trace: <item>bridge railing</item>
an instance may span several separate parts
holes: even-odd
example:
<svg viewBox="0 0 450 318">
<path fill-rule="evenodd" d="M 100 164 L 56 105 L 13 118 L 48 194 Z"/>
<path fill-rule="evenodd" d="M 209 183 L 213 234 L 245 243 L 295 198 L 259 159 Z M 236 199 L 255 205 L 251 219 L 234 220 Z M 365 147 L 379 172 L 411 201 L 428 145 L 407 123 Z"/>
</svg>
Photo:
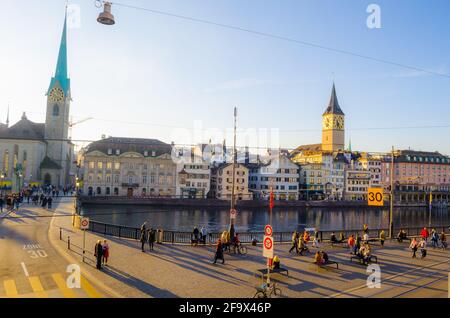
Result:
<svg viewBox="0 0 450 318">
<path fill-rule="evenodd" d="M 90 221 L 89 228 L 90 231 L 104 235 L 136 240 L 139 240 L 141 235 L 139 228 L 103 223 L 95 221 Z M 193 237 L 192 232 L 180 231 L 171 231 L 161 230 L 162 234 L 157 233 L 157 240 L 162 243 L 175 244 L 190 244 Z M 341 233 L 347 238 L 351 235 L 362 234 L 362 229 L 356 230 L 346 230 L 324 231 L 318 231 L 320 241 L 329 241 L 333 232 L 338 239 Z M 251 243 L 255 238 L 259 243 L 263 241 L 264 232 L 239 232 L 240 241 L 246 244 Z M 292 236 L 292 232 L 274 232 L 272 235 L 276 243 L 287 243 L 291 242 Z M 206 240 L 206 244 L 214 244 L 221 236 L 222 232 L 208 232 Z M 418 236 L 424 227 L 406 227 L 401 229 L 406 230 L 407 236 Z M 379 237 L 381 230 L 385 231 L 387 238 L 389 233 L 388 229 L 369 229 L 368 234 L 370 238 L 375 238 Z M 428 229 L 435 228 L 438 233 L 444 232 L 449 235 L 450 231 L 450 226 L 433 226 Z M 400 229 L 394 229 L 395 236 Z"/>
</svg>

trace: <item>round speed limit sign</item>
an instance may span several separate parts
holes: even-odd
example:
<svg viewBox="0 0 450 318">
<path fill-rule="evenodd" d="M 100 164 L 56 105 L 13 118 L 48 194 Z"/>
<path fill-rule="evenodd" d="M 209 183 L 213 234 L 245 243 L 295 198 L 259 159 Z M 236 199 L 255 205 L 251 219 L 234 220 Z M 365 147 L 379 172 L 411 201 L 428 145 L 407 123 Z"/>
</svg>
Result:
<svg viewBox="0 0 450 318">
<path fill-rule="evenodd" d="M 273 245 L 273 243 L 272 238 L 268 237 L 266 237 L 264 241 L 264 245 L 267 250 L 271 250 Z"/>
<path fill-rule="evenodd" d="M 81 230 L 84 230 L 89 229 L 89 218 L 81 218 L 80 227 Z"/>
<path fill-rule="evenodd" d="M 273 258 L 273 238 L 270 236 L 265 236 L 263 242 L 263 256 L 267 258 Z"/>
<path fill-rule="evenodd" d="M 268 236 L 272 236 L 273 232 L 273 230 L 271 226 L 270 225 L 266 225 L 265 228 L 265 235 Z"/>
</svg>

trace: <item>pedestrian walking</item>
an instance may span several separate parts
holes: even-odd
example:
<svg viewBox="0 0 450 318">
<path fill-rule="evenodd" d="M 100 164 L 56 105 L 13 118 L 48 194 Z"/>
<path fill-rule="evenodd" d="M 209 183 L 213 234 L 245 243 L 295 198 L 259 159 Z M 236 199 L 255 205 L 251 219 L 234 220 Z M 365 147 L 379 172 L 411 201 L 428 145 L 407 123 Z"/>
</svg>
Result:
<svg viewBox="0 0 450 318">
<path fill-rule="evenodd" d="M 421 259 L 425 258 L 427 254 L 427 250 L 426 247 L 427 244 L 426 240 L 422 238 L 420 242 L 419 243 L 418 247 L 420 248 L 421 254 Z"/>
<path fill-rule="evenodd" d="M 200 232 L 196 226 L 195 226 L 193 230 L 191 241 L 191 242 L 195 247 L 198 244 L 199 240 L 199 234 Z"/>
<path fill-rule="evenodd" d="M 140 235 L 141 248 L 142 252 L 145 252 L 145 244 L 147 241 L 148 231 L 144 229 L 143 231 L 141 228 L 141 237 Z"/>
<path fill-rule="evenodd" d="M 202 243 L 205 244 L 206 244 L 207 230 L 203 225 L 201 229 Z"/>
<path fill-rule="evenodd" d="M 297 255 L 298 253 L 298 248 L 299 236 L 297 232 L 298 231 L 294 231 L 292 237 L 292 246 L 290 250 L 289 251 L 290 254 L 295 248 Z"/>
<path fill-rule="evenodd" d="M 353 234 L 349 237 L 348 242 L 348 246 L 350 250 L 350 254 L 356 254 L 355 248 L 356 242 L 356 241 Z"/>
<path fill-rule="evenodd" d="M 0 213 L 4 212 L 3 211 L 3 207 L 5 203 L 4 199 L 2 198 L 4 197 L 0 197 Z"/>
<path fill-rule="evenodd" d="M 212 263 L 216 264 L 217 260 L 220 259 L 222 260 L 222 264 L 225 264 L 224 256 L 223 252 L 223 248 L 221 240 L 219 239 L 217 243 L 217 245 L 215 255 L 214 262 Z"/>
<path fill-rule="evenodd" d="M 381 247 L 384 247 L 384 244 L 386 237 L 384 230 L 381 230 L 380 235 L 379 239 L 380 238 Z"/>
<path fill-rule="evenodd" d="M 314 234 L 314 237 L 312 246 L 314 247 L 319 248 L 319 232 L 317 229 Z"/>
<path fill-rule="evenodd" d="M 102 270 L 102 265 L 103 247 L 101 241 L 102 240 L 98 240 L 95 246 L 94 256 L 96 257 L 96 268 L 100 270 L 101 268 Z"/>
<path fill-rule="evenodd" d="M 156 240 L 156 229 L 155 231 L 152 227 L 149 231 L 148 240 L 149 246 L 149 250 L 153 251 L 154 249 L 154 244 Z"/>
<path fill-rule="evenodd" d="M 445 250 L 447 248 L 446 235 L 444 231 L 442 231 L 440 235 L 441 245 L 442 249 Z"/>
<path fill-rule="evenodd" d="M 418 244 L 415 238 L 413 238 L 410 245 L 410 249 L 411 249 L 413 253 L 412 258 L 416 258 L 416 253 L 418 249 Z"/>
<path fill-rule="evenodd" d="M 104 240 L 102 247 L 102 261 L 103 265 L 107 266 L 110 250 L 109 246 L 107 242 L 107 240 Z"/>
<path fill-rule="evenodd" d="M 428 240 L 429 234 L 429 233 L 426 227 L 424 227 L 421 232 L 421 238 L 422 238 L 426 241 Z"/>
<path fill-rule="evenodd" d="M 431 244 L 433 248 L 439 247 L 438 246 L 439 236 L 435 229 L 432 229 L 431 234 Z"/>
<path fill-rule="evenodd" d="M 52 201 L 53 201 L 52 197 L 49 197 L 47 201 L 48 207 L 48 209 L 51 209 L 52 207 Z"/>
</svg>

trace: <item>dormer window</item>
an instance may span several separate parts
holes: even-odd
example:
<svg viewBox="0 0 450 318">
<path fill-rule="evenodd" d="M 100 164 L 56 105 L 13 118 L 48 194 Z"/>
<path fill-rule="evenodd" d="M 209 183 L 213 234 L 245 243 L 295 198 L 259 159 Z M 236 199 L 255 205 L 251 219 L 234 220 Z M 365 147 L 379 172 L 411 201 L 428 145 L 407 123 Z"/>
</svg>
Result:
<svg viewBox="0 0 450 318">
<path fill-rule="evenodd" d="M 148 155 L 148 151 L 144 151 L 144 156 L 147 157 Z"/>
<path fill-rule="evenodd" d="M 156 152 L 154 151 L 152 151 L 152 157 L 155 157 L 156 156 Z"/>
<path fill-rule="evenodd" d="M 108 149 L 108 155 L 112 155 L 112 149 Z"/>
<path fill-rule="evenodd" d="M 120 150 L 118 148 L 116 151 L 116 155 L 120 155 Z"/>
</svg>

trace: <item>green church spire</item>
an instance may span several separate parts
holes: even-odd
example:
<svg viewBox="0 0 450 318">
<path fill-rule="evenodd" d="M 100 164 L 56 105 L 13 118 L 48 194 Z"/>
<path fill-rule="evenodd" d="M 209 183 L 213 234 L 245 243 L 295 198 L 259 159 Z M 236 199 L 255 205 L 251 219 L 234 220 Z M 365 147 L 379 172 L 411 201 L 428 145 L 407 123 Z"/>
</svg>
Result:
<svg viewBox="0 0 450 318">
<path fill-rule="evenodd" d="M 70 94 L 70 80 L 68 77 L 67 53 L 67 12 L 66 10 L 64 24 L 59 51 L 57 64 L 55 74 L 51 81 L 47 94 L 49 94 L 52 88 L 54 88 L 57 82 L 59 82 L 59 84 L 63 90 L 66 96 Z"/>
</svg>

